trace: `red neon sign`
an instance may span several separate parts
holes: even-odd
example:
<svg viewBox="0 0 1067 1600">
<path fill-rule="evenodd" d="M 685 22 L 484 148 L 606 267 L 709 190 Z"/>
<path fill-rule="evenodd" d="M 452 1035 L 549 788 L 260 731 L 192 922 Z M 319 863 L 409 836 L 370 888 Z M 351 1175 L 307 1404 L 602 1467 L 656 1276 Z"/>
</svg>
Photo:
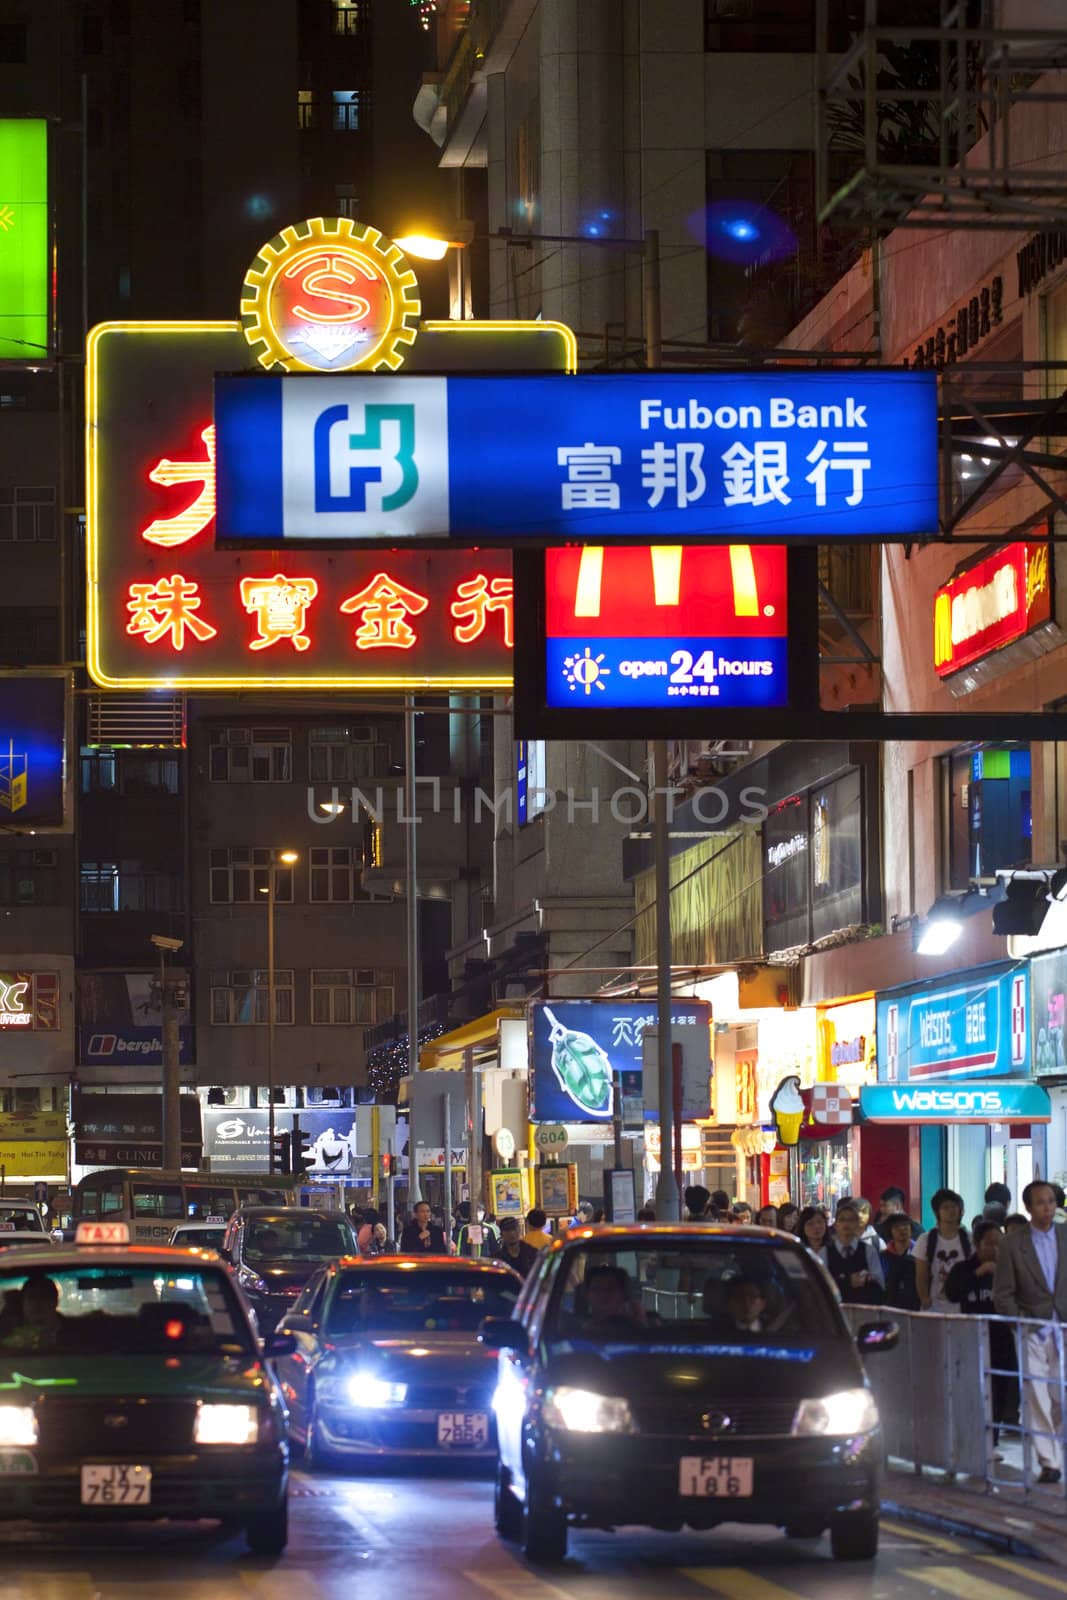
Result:
<svg viewBox="0 0 1067 1600">
<path fill-rule="evenodd" d="M 939 677 L 946 677 L 1024 635 L 1052 618 L 1049 547 L 1047 543 L 1019 542 L 1008 545 L 967 568 L 938 589 L 934 606 L 934 667 Z"/>
</svg>

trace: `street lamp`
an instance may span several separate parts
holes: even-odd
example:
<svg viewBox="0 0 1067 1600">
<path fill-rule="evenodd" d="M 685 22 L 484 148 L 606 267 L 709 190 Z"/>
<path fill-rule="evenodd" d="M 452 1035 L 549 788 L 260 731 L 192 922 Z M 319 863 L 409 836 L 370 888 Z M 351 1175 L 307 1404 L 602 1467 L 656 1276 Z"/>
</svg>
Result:
<svg viewBox="0 0 1067 1600">
<path fill-rule="evenodd" d="M 275 1068 L 275 948 L 274 917 L 276 873 L 279 865 L 290 866 L 299 861 L 298 853 L 292 850 L 272 851 L 267 871 L 267 885 L 258 890 L 267 897 L 268 1009 L 267 1087 L 268 1097 L 268 1169 L 271 1174 L 275 1169 L 275 1111 L 274 1090 Z"/>
<path fill-rule="evenodd" d="M 183 940 L 155 933 L 149 937 L 151 944 L 159 951 L 160 979 L 162 1094 L 161 1165 L 167 1172 L 179 1172 L 181 1167 L 180 1088 L 180 1043 L 176 1010 L 168 987 L 166 961 L 168 952 L 174 955 L 183 948 Z"/>
<path fill-rule="evenodd" d="M 420 260 L 439 262 L 452 252 L 448 259 L 450 320 L 467 320 L 470 316 L 470 280 L 465 268 L 465 249 L 473 242 L 475 235 L 474 223 L 469 219 L 455 219 L 441 232 L 416 230 L 395 239 L 394 243 L 408 256 Z"/>
</svg>

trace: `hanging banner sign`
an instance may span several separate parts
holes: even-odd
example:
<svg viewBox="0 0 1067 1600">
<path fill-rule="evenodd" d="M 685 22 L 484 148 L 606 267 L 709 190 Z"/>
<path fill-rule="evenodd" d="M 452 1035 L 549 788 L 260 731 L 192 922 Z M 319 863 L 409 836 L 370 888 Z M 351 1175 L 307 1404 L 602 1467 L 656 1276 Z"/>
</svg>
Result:
<svg viewBox="0 0 1067 1600">
<path fill-rule="evenodd" d="M 934 667 L 939 677 L 945 677 L 1021 637 L 1052 618 L 1052 597 L 1049 544 L 1045 543 L 1014 542 L 964 570 L 937 590 L 934 611 Z"/>
<path fill-rule="evenodd" d="M 529 1014 L 531 1074 L 530 1121 L 534 1123 L 565 1124 L 606 1121 L 610 1128 L 616 1079 L 644 1069 L 644 1031 L 656 1025 L 655 1005 L 648 1002 L 562 999 L 531 1003 Z M 691 1030 L 701 1043 L 693 1052 L 693 1061 L 702 1053 L 704 1062 L 702 1114 L 707 1115 L 707 1085 L 711 1070 L 711 1009 L 706 1001 L 677 1001 L 672 1004 L 672 1028 Z"/>
<path fill-rule="evenodd" d="M 938 528 L 936 376 L 927 372 L 850 370 L 846 372 L 649 373 L 431 378 L 404 376 L 219 377 L 215 386 L 218 469 L 218 538 L 222 543 L 276 548 L 298 543 L 387 543 L 411 539 L 522 543 L 712 539 L 725 542 L 908 539 Z"/>
<path fill-rule="evenodd" d="M 899 1086 L 884 1084 L 863 1086 L 860 1091 L 861 1120 L 869 1122 L 943 1125 L 949 1123 L 1050 1123 L 1051 1105 L 1048 1092 L 1039 1085 L 1029 1082 L 970 1083 L 967 1087 L 951 1085 Z"/>
<path fill-rule="evenodd" d="M 878 1077 L 880 1082 L 909 1082 L 1016 1075 L 1030 1068 L 1028 974 L 1024 968 L 994 969 L 978 969 L 932 986 L 885 993 L 877 998 Z"/>
</svg>

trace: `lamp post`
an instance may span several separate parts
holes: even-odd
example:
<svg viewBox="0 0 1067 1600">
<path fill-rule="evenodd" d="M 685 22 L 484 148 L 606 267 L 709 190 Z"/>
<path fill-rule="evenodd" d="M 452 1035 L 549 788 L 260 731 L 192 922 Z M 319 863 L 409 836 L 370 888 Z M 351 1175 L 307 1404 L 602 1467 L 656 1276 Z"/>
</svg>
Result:
<svg viewBox="0 0 1067 1600">
<path fill-rule="evenodd" d="M 268 1122 L 268 1171 L 273 1174 L 275 1167 L 275 1107 L 274 1092 L 275 1070 L 275 929 L 274 918 L 276 874 L 279 865 L 291 866 L 299 859 L 298 854 L 290 849 L 271 853 L 266 887 L 260 890 L 267 898 L 268 1021 L 267 1064 Z"/>
</svg>

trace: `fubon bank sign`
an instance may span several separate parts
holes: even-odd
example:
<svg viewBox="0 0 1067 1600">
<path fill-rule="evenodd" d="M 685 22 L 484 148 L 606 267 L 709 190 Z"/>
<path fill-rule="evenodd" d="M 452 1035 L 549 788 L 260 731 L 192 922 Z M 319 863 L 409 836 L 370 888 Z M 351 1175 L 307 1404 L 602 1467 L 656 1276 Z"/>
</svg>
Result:
<svg viewBox="0 0 1067 1600">
<path fill-rule="evenodd" d="M 937 589 L 934 611 L 934 666 L 939 677 L 947 677 L 1048 622 L 1053 614 L 1049 543 L 1027 541 L 1012 543 L 971 565 Z"/>
</svg>

